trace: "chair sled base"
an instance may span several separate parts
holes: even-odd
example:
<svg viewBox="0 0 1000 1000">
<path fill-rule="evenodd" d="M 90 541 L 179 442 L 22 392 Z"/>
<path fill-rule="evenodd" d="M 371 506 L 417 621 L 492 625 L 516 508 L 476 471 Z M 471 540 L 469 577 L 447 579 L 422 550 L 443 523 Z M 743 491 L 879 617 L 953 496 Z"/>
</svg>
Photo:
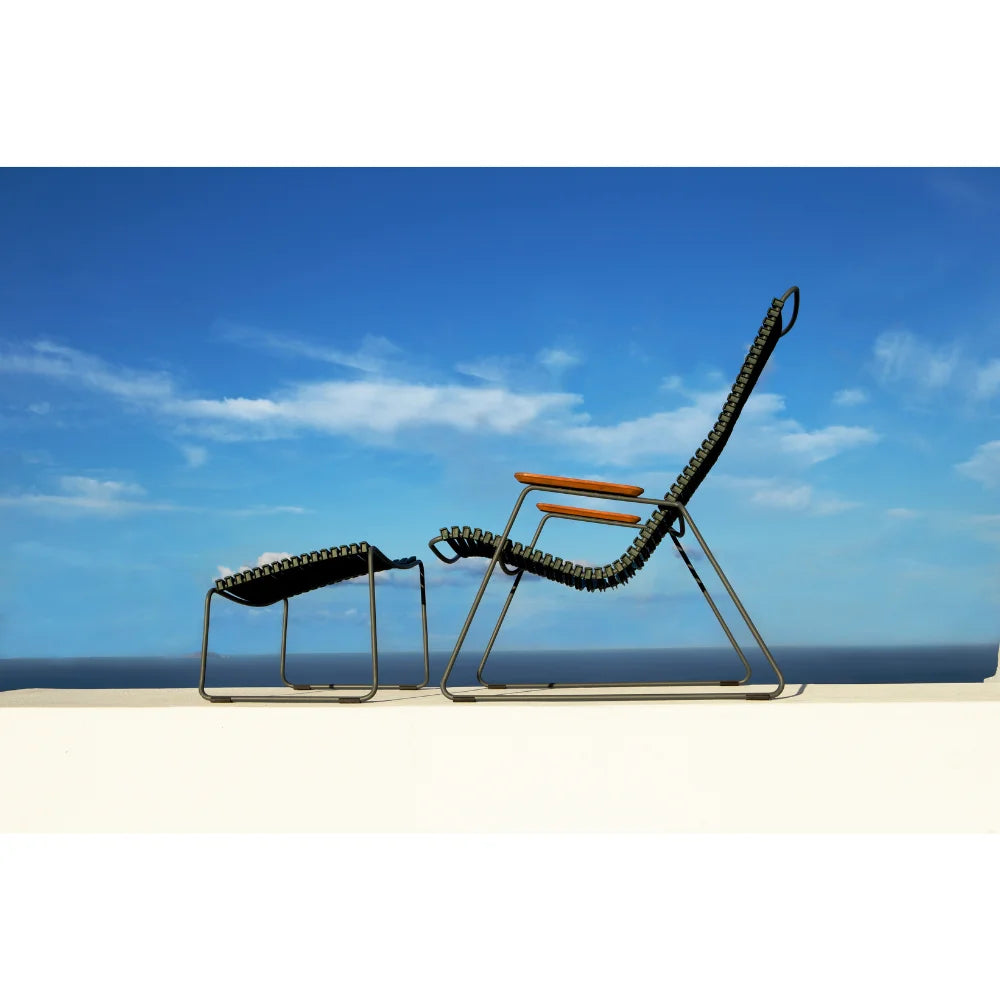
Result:
<svg viewBox="0 0 1000 1000">
<path fill-rule="evenodd" d="M 510 692 L 499 695 L 478 695 L 467 690 L 455 691 L 448 687 L 448 679 L 486 588 L 520 504 L 528 490 L 524 490 L 491 560 L 441 681 L 441 691 L 450 700 L 463 703 L 493 701 L 562 701 L 773 700 L 781 694 L 785 684 L 783 675 L 760 634 L 685 507 L 681 503 L 630 498 L 630 502 L 653 503 L 676 510 L 680 527 L 668 530 L 674 545 L 744 668 L 743 678 L 660 681 L 609 681 L 527 683 L 505 684 L 487 681 L 484 676 L 485 666 L 524 571 L 517 571 L 477 671 L 477 682 L 483 689 Z M 776 684 L 771 690 L 709 691 L 683 691 L 669 690 L 679 688 L 748 687 L 752 676 L 752 668 L 721 612 L 705 586 L 680 542 L 685 526 L 689 528 L 774 673 Z M 532 544 L 536 542 L 546 521 L 553 516 L 575 518 L 564 514 L 546 514 L 539 523 Z M 604 693 L 562 693 L 571 688 L 604 688 Z M 579 490 L 561 489 L 552 492 L 584 494 Z M 630 688 L 655 689 L 646 691 L 614 690 Z M 548 693 L 530 693 L 534 690 L 543 690 Z"/>
</svg>

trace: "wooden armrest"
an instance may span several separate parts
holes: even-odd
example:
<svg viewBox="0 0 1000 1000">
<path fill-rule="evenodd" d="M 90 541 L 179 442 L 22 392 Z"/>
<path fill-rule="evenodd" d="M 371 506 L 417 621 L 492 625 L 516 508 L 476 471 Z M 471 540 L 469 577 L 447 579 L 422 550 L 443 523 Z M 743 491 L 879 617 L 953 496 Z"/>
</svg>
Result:
<svg viewBox="0 0 1000 1000">
<path fill-rule="evenodd" d="M 624 524 L 636 524 L 640 522 L 640 516 L 616 512 L 603 511 L 543 503 L 536 504 L 539 510 L 547 513 L 562 514 L 593 520 L 598 520 Z"/>
<path fill-rule="evenodd" d="M 594 492 L 636 497 L 644 492 L 643 488 L 635 486 L 554 476 L 549 476 L 519 472 L 513 475 L 517 481 L 527 485 L 562 488 L 584 489 Z"/>
</svg>

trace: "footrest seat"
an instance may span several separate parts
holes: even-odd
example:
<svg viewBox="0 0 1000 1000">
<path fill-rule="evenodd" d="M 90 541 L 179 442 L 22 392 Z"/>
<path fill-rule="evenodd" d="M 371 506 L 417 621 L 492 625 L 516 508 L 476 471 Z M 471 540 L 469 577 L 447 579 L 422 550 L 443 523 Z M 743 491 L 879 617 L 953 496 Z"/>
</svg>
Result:
<svg viewBox="0 0 1000 1000">
<path fill-rule="evenodd" d="M 429 682 L 429 662 L 424 565 L 415 555 L 393 560 L 367 541 L 310 552 L 278 560 L 217 579 L 206 595 L 199 686 L 199 695 L 214 703 L 304 701 L 334 703 L 360 703 L 372 699 L 379 688 L 374 579 L 376 573 L 394 569 L 418 569 L 423 640 L 423 680 L 417 684 L 383 686 L 397 689 L 418 690 Z M 369 581 L 369 598 L 372 662 L 372 679 L 370 684 L 303 684 L 290 681 L 286 675 L 288 604 L 290 598 L 325 586 L 368 575 Z M 284 604 L 279 669 L 281 683 L 297 692 L 323 691 L 323 694 L 269 695 L 211 695 L 206 689 L 206 680 L 211 601 L 217 595 L 238 604 L 254 607 L 268 607 L 280 601 Z M 368 689 L 364 694 L 355 696 L 333 695 L 328 692 L 338 687 Z"/>
</svg>

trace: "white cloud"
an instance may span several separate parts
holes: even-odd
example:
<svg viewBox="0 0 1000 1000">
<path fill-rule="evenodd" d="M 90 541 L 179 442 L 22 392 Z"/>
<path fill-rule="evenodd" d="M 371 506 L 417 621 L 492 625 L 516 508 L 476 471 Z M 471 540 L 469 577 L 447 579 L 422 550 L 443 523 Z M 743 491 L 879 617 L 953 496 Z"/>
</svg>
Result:
<svg viewBox="0 0 1000 1000">
<path fill-rule="evenodd" d="M 812 502 L 812 487 L 804 484 L 792 488 L 775 486 L 764 486 L 758 488 L 750 494 L 749 500 L 758 505 L 790 510 L 806 510 Z"/>
<path fill-rule="evenodd" d="M 92 478 L 79 476 L 62 476 L 59 481 L 61 486 L 66 493 L 97 501 L 114 501 L 126 496 L 142 496 L 146 492 L 139 484 L 126 483 L 115 481 L 100 481 Z"/>
<path fill-rule="evenodd" d="M 785 409 L 785 401 L 779 394 L 761 392 L 752 395 L 746 403 L 742 412 L 741 420 L 746 419 L 752 420 L 776 415 Z M 728 395 L 728 389 L 720 395 L 713 395 L 707 398 L 717 399 L 720 410 L 724 400 Z M 713 424 L 718 415 L 716 413 L 713 418 Z M 794 421 L 787 421 L 788 424 L 794 424 Z"/>
<path fill-rule="evenodd" d="M 257 557 L 256 566 L 261 567 L 270 563 L 292 558 L 292 554 L 287 552 L 265 552 Z"/>
<path fill-rule="evenodd" d="M 738 491 L 743 499 L 752 504 L 766 508 L 800 512 L 821 516 L 831 515 L 860 506 L 859 502 L 845 499 L 826 494 L 818 494 L 811 485 L 777 478 L 736 476 L 725 473 L 715 473 L 712 480 L 728 489 Z"/>
<path fill-rule="evenodd" d="M 906 520 L 917 518 L 921 516 L 921 512 L 908 508 L 898 507 L 885 510 L 887 516 L 897 519 Z"/>
<path fill-rule="evenodd" d="M 0 355 L 0 368 L 44 375 L 82 385 L 144 407 L 160 418 L 172 421 L 177 431 L 228 440 L 267 439 L 308 431 L 352 437 L 370 443 L 373 436 L 432 429 L 503 435 L 533 432 L 539 440 L 574 446 L 595 462 L 626 465 L 648 455 L 688 459 L 714 424 L 728 392 L 728 385 L 708 391 L 686 390 L 676 376 L 666 384 L 687 396 L 687 405 L 603 426 L 592 424 L 588 415 L 578 409 L 583 397 L 571 393 L 520 391 L 498 384 L 509 359 L 493 358 L 458 368 L 475 373 L 492 384 L 471 386 L 410 382 L 382 377 L 300 383 L 263 397 L 190 398 L 181 394 L 167 375 L 113 369 L 99 359 L 72 349 L 44 343 L 34 345 L 34 353 Z M 835 426 L 806 432 L 796 421 L 774 419 L 785 408 L 781 395 L 761 392 L 749 398 L 741 422 L 754 425 L 753 440 L 744 438 L 747 447 L 782 452 L 814 464 L 856 445 L 878 441 L 878 436 L 868 428 Z M 552 349 L 548 360 L 566 364 L 572 356 Z M 189 462 L 198 463 L 202 452 L 190 451 Z"/>
<path fill-rule="evenodd" d="M 26 508 L 42 514 L 88 514 L 102 516 L 116 516 L 140 510 L 183 510 L 172 503 L 159 503 L 136 499 L 145 495 L 145 490 L 136 484 L 113 481 L 102 481 L 87 477 L 75 476 L 62 476 L 59 481 L 62 494 L 49 494 L 29 493 L 0 496 L 0 506 Z"/>
<path fill-rule="evenodd" d="M 591 459 L 609 464 L 628 465 L 651 456 L 668 456 L 687 460 L 700 445 L 715 422 L 728 393 L 728 388 L 709 392 L 683 392 L 692 400 L 688 405 L 611 425 L 597 426 L 586 423 L 576 427 L 566 427 L 553 432 L 557 438 L 585 450 Z M 740 420 L 741 426 L 753 426 L 753 438 L 745 438 L 745 446 L 768 455 L 770 461 L 777 450 L 810 464 L 826 460 L 852 447 L 878 441 L 880 436 L 868 428 L 833 426 L 807 432 L 794 420 L 774 420 L 786 405 L 780 395 L 763 392 L 749 398 Z"/>
<path fill-rule="evenodd" d="M 280 415 L 281 409 L 277 403 L 267 398 L 250 399 L 242 397 L 227 398 L 219 400 L 209 399 L 172 400 L 164 406 L 165 411 L 174 415 L 204 419 L 218 419 L 239 422 L 253 422 L 274 420 Z"/>
<path fill-rule="evenodd" d="M 528 373 L 540 366 L 557 375 L 568 368 L 582 363 L 579 357 L 565 350 L 557 348 L 547 348 L 539 351 L 532 363 L 521 357 L 494 355 L 455 364 L 454 368 L 457 372 L 494 383 L 507 383 L 520 373 Z"/>
<path fill-rule="evenodd" d="M 172 401 L 168 411 L 174 415 L 216 421 L 234 432 L 241 426 L 275 435 L 289 434 L 302 429 L 344 435 L 376 433 L 390 434 L 403 429 L 437 427 L 466 431 L 480 431 L 509 434 L 523 429 L 544 413 L 565 409 L 578 402 L 580 397 L 563 393 L 522 394 L 497 386 L 473 387 L 449 385 L 424 385 L 385 381 L 328 382 L 300 385 L 274 399 L 201 399 Z"/>
<path fill-rule="evenodd" d="M 970 459 L 955 465 L 956 471 L 989 487 L 1000 487 L 1000 440 L 993 440 L 977 447 Z"/>
<path fill-rule="evenodd" d="M 248 571 L 256 567 L 261 567 L 273 562 L 291 558 L 291 554 L 286 552 L 265 552 L 257 557 L 254 567 L 244 564 L 240 566 L 238 570 L 234 570 L 229 567 L 222 565 L 217 565 L 218 578 L 232 576 L 236 572 L 240 573 Z"/>
<path fill-rule="evenodd" d="M 304 429 L 334 434 L 361 435 L 429 427 L 508 434 L 522 430 L 541 416 L 576 405 L 581 397 L 565 393 L 523 393 L 496 386 L 461 386 L 450 384 L 422 384 L 386 379 L 301 383 L 270 398 L 184 398 L 166 375 L 113 370 L 101 360 L 78 351 L 44 343 L 34 345 L 35 354 L 0 354 L 0 370 L 42 375 L 78 384 L 148 408 L 155 414 L 178 421 L 194 421 L 181 427 L 188 432 L 229 438 L 285 436 Z"/>
<path fill-rule="evenodd" d="M 505 382 L 509 379 L 513 364 L 512 358 L 498 356 L 491 356 L 468 362 L 461 362 L 453 366 L 457 372 L 481 379 L 490 382 Z"/>
<path fill-rule="evenodd" d="M 991 515 L 971 515 L 966 518 L 967 522 L 973 525 L 984 528 L 992 532 L 1000 531 L 1000 514 L 993 514 Z"/>
<path fill-rule="evenodd" d="M 719 411 L 711 404 L 684 406 L 671 411 L 660 412 L 611 425 L 600 426 L 587 424 L 580 426 L 563 428 L 556 432 L 558 437 L 586 453 L 592 461 L 626 466 L 646 456 L 667 455 L 686 458 L 698 445 L 717 417 Z"/>
<path fill-rule="evenodd" d="M 92 390 L 103 392 L 125 400 L 149 403 L 167 401 L 175 394 L 172 380 L 164 373 L 141 373 L 123 367 L 116 370 L 100 359 L 77 350 L 45 341 L 37 341 L 31 345 L 33 353 L 0 353 L 0 371 L 37 375 L 76 383 Z"/>
<path fill-rule="evenodd" d="M 881 334 L 877 337 L 873 348 L 876 376 L 885 383 L 906 382 L 922 389 L 931 390 L 942 388 L 952 380 L 960 365 L 960 353 L 955 345 L 935 347 L 906 331 L 895 331 Z"/>
<path fill-rule="evenodd" d="M 841 406 L 851 406 L 858 405 L 868 400 L 868 394 L 864 390 L 856 388 L 849 388 L 838 391 L 833 398 L 834 404 Z"/>
<path fill-rule="evenodd" d="M 846 510 L 853 509 L 862 506 L 861 502 L 848 500 L 840 498 L 829 498 L 823 499 L 817 498 L 813 504 L 812 512 L 818 515 L 829 515 L 839 513 Z"/>
<path fill-rule="evenodd" d="M 1000 392 L 1000 359 L 994 358 L 978 368 L 975 373 L 973 385 L 973 394 L 976 399 L 989 399 Z"/>
<path fill-rule="evenodd" d="M 797 431 L 780 435 L 778 439 L 779 447 L 787 453 L 801 457 L 811 464 L 826 460 L 845 450 L 863 444 L 876 443 L 881 437 L 869 428 L 834 425 L 814 431 Z"/>
<path fill-rule="evenodd" d="M 973 530 L 977 538 L 992 544 L 1000 543 L 1000 513 L 991 515 L 969 515 L 963 519 Z"/>
<path fill-rule="evenodd" d="M 953 206 L 979 214 L 993 209 L 998 205 L 992 193 L 971 180 L 964 172 L 951 170 L 934 170 L 925 172 L 924 182 L 930 190 L 947 201 Z"/>
<path fill-rule="evenodd" d="M 207 449 L 201 446 L 189 445 L 182 445 L 181 450 L 189 466 L 193 468 L 201 467 L 207 462 L 208 454 Z"/>
<path fill-rule="evenodd" d="M 289 513 L 298 514 L 308 513 L 307 509 L 299 506 L 281 505 L 257 505 L 252 507 L 227 510 L 223 512 L 235 516 L 254 516 L 262 514 Z"/>
<path fill-rule="evenodd" d="M 583 363 L 579 357 L 565 350 L 558 348 L 549 348 L 538 351 L 533 362 L 522 357 L 494 355 L 457 363 L 453 366 L 456 372 L 494 383 L 507 383 L 519 375 L 529 374 L 541 367 L 556 375 L 568 368 Z"/>
<path fill-rule="evenodd" d="M 88 515 L 115 517 L 143 511 L 163 511 L 236 515 L 262 515 L 276 513 L 305 513 L 305 508 L 290 506 L 271 506 L 261 505 L 241 510 L 218 510 L 214 508 L 200 508 L 144 499 L 147 490 L 137 484 L 78 476 L 61 476 L 58 481 L 61 493 L 48 494 L 36 492 L 0 495 L 0 507 L 26 509 L 39 514 L 55 516 Z"/>
<path fill-rule="evenodd" d="M 950 388 L 965 397 L 977 400 L 989 399 L 1000 393 L 1000 358 L 979 359 L 968 357 L 954 341 L 946 345 L 935 344 L 904 331 L 882 333 L 876 339 L 873 350 L 874 360 L 873 369 L 876 376 L 884 385 L 895 385 L 924 393 L 928 393 Z"/>
<path fill-rule="evenodd" d="M 51 405 L 47 402 L 36 403 L 30 404 L 27 408 L 29 412 L 39 415 L 45 415 L 49 413 L 51 409 Z"/>
<path fill-rule="evenodd" d="M 401 349 L 385 337 L 365 335 L 362 339 L 360 348 L 352 351 L 329 345 L 315 343 L 293 336 L 236 324 L 222 323 L 217 325 L 217 330 L 224 339 L 242 346 L 290 356 L 298 356 L 333 364 L 372 374 L 383 372 L 391 362 L 403 353 Z"/>
<path fill-rule="evenodd" d="M 558 349 L 546 349 L 539 352 L 536 358 L 539 364 L 553 371 L 558 372 L 570 367 L 581 364 L 581 358 L 564 350 Z"/>
</svg>

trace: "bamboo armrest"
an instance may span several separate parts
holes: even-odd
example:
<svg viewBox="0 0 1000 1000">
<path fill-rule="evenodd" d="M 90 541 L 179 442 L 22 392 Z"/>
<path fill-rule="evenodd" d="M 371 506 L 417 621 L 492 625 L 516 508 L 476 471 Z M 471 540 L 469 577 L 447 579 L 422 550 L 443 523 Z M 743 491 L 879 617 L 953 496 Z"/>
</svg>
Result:
<svg viewBox="0 0 1000 1000">
<path fill-rule="evenodd" d="M 641 519 L 637 515 L 588 509 L 539 502 L 536 506 L 542 511 L 548 513 L 569 515 L 590 520 L 597 520 L 625 524 L 638 524 Z"/>
<path fill-rule="evenodd" d="M 513 475 L 517 481 L 527 485 L 560 488 L 585 489 L 593 492 L 636 497 L 641 495 L 644 491 L 642 487 L 614 483 L 610 483 L 555 476 L 547 476 L 538 474 L 518 472 Z"/>
</svg>

